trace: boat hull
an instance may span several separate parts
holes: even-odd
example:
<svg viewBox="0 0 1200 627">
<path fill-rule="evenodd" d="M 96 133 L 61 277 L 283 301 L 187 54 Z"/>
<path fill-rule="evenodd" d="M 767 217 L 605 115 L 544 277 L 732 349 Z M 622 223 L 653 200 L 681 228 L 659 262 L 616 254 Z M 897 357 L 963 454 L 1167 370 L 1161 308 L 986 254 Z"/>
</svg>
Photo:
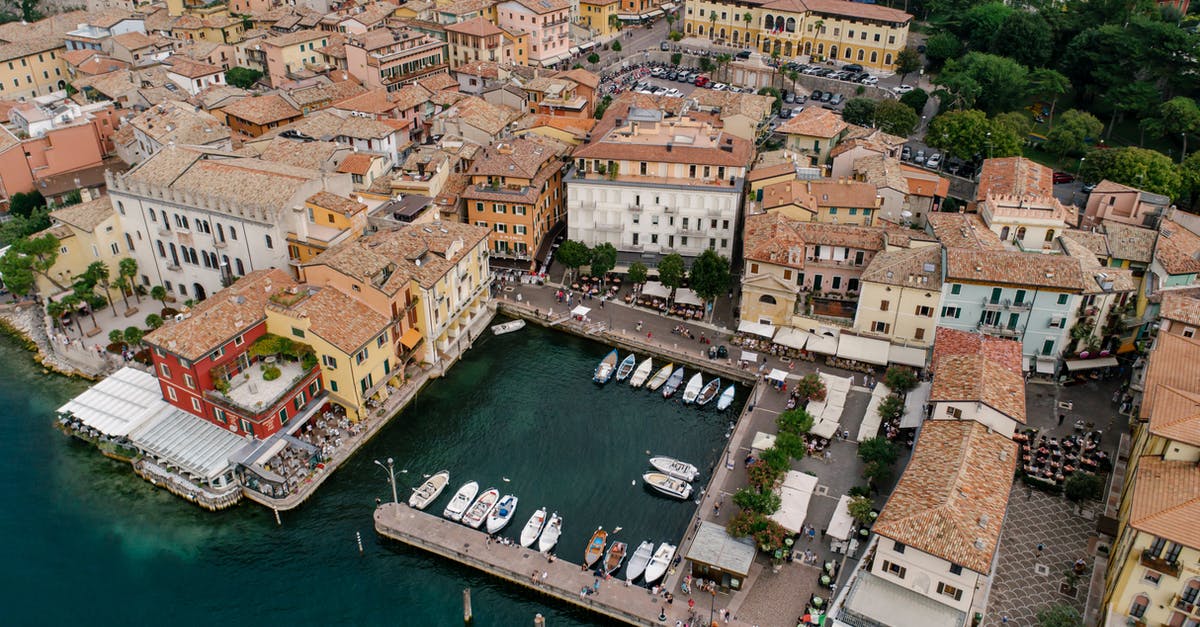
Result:
<svg viewBox="0 0 1200 627">
<path fill-rule="evenodd" d="M 617 351 L 614 349 L 601 361 L 594 372 L 593 381 L 598 384 L 602 385 L 608 382 L 613 376 L 616 369 L 618 357 Z"/>
<path fill-rule="evenodd" d="M 489 488 L 478 496 L 464 515 L 461 522 L 470 527 L 477 529 L 481 527 L 488 516 L 495 507 L 500 495 L 497 489 L 493 488 Z"/>
<path fill-rule="evenodd" d="M 654 548 L 653 542 L 645 541 L 639 545 L 637 549 L 631 557 L 626 568 L 626 580 L 632 582 L 643 574 L 653 556 Z"/>
<path fill-rule="evenodd" d="M 450 476 L 448 471 L 440 471 L 432 476 L 423 483 L 421 487 L 415 490 L 409 499 L 409 505 L 419 510 L 423 510 L 430 504 L 438 498 L 448 484 Z"/>
<path fill-rule="evenodd" d="M 705 385 L 700 392 L 695 403 L 699 406 L 703 406 L 712 401 L 717 395 L 720 390 L 720 386 L 721 380 L 717 378 Z"/>
<path fill-rule="evenodd" d="M 650 472 L 643 475 L 644 482 L 652 489 L 666 496 L 681 500 L 686 500 L 692 495 L 692 487 L 689 483 L 659 472 Z"/>
<path fill-rule="evenodd" d="M 584 564 L 589 568 L 593 567 L 603 556 L 608 533 L 602 530 L 597 530 L 593 535 L 589 541 L 587 549 L 585 551 Z"/>
<path fill-rule="evenodd" d="M 662 456 L 651 457 L 649 463 L 654 469 L 671 477 L 685 481 L 690 482 L 695 480 L 699 473 L 698 469 L 693 465 L 670 457 Z"/>
<path fill-rule="evenodd" d="M 488 515 L 486 523 L 486 529 L 488 534 L 494 534 L 499 532 L 510 523 L 515 513 L 519 500 L 518 498 L 512 495 L 505 495 Z"/>
<path fill-rule="evenodd" d="M 636 360 L 635 355 L 631 354 L 622 361 L 617 370 L 616 375 L 616 380 L 619 382 L 628 379 L 631 375 L 636 365 Z"/>
<path fill-rule="evenodd" d="M 674 554 L 676 547 L 665 542 L 659 545 L 646 569 L 644 573 L 644 579 L 648 584 L 658 580 L 665 574 L 670 565 L 670 562 Z"/>
<path fill-rule="evenodd" d="M 729 408 L 732 404 L 735 396 L 735 387 L 731 384 L 722 394 L 717 403 L 717 409 L 722 411 Z"/>
<path fill-rule="evenodd" d="M 456 522 L 459 522 L 478 494 L 479 487 L 477 482 L 471 481 L 459 488 L 450 502 L 444 510 L 443 515 L 447 518 Z"/>
<path fill-rule="evenodd" d="M 491 326 L 491 329 L 494 335 L 501 335 L 513 332 L 522 329 L 526 324 L 524 320 L 515 320 L 510 322 Z"/>
<path fill-rule="evenodd" d="M 690 404 L 695 402 L 703 387 L 703 382 L 701 374 L 695 374 L 689 381 L 684 391 L 682 399 L 685 404 Z"/>
<path fill-rule="evenodd" d="M 552 550 L 556 545 L 561 534 L 562 518 L 555 513 L 551 517 L 538 537 L 538 550 L 544 553 Z"/>
<path fill-rule="evenodd" d="M 673 372 L 663 385 L 663 398 L 669 398 L 677 392 L 683 381 L 684 373 L 683 368 L 679 368 Z"/>
<path fill-rule="evenodd" d="M 531 547 L 539 538 L 546 526 L 546 509 L 542 508 L 537 510 L 526 524 L 521 533 L 519 542 L 522 547 L 527 548 Z"/>
<path fill-rule="evenodd" d="M 642 387 L 648 380 L 653 370 L 652 359 L 647 358 L 634 371 L 629 383 L 631 387 L 636 388 Z"/>
</svg>

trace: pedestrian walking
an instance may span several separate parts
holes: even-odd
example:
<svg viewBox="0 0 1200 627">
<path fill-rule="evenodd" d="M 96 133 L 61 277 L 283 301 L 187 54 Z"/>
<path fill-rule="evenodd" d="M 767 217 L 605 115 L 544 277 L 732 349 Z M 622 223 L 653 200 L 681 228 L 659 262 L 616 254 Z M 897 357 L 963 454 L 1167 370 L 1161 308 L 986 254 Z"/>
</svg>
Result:
<svg viewBox="0 0 1200 627">
<path fill-rule="evenodd" d="M 1061 426 L 1063 425 L 1066 417 L 1066 413 L 1059 413 L 1058 420 L 1058 425 Z"/>
<path fill-rule="evenodd" d="M 827 464 L 831 463 L 832 459 L 832 453 L 829 449 L 825 449 L 823 457 L 824 461 Z"/>
</svg>

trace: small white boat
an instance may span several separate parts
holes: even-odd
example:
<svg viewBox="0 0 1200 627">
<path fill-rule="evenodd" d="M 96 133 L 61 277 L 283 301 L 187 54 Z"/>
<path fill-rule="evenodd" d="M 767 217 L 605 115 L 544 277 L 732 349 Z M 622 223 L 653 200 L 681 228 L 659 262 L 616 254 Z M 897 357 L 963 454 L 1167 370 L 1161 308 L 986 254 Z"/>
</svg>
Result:
<svg viewBox="0 0 1200 627">
<path fill-rule="evenodd" d="M 614 349 L 599 363 L 594 373 L 593 380 L 595 383 L 603 385 L 611 379 L 616 369 L 618 358 L 618 352 Z"/>
<path fill-rule="evenodd" d="M 507 526 L 512 519 L 518 504 L 519 499 L 513 495 L 505 495 L 492 510 L 487 517 L 486 528 L 488 534 L 495 534 Z"/>
<path fill-rule="evenodd" d="M 697 399 L 699 394 L 703 387 L 703 382 L 702 375 L 697 372 L 689 381 L 686 387 L 685 387 L 682 399 L 685 404 L 694 403 Z"/>
<path fill-rule="evenodd" d="M 447 518 L 456 522 L 461 520 L 464 514 L 477 495 L 479 488 L 478 482 L 471 481 L 460 487 L 444 510 L 443 515 Z"/>
<path fill-rule="evenodd" d="M 616 374 L 616 380 L 619 382 L 628 379 L 634 370 L 636 363 L 636 358 L 634 354 L 630 354 L 619 364 Z"/>
<path fill-rule="evenodd" d="M 683 382 L 684 374 L 684 368 L 680 367 L 672 373 L 663 386 L 663 398 L 670 398 L 678 389 Z"/>
<path fill-rule="evenodd" d="M 644 579 L 648 584 L 658 580 L 665 574 L 675 553 L 676 547 L 665 542 L 660 544 L 646 568 L 644 574 Z"/>
<path fill-rule="evenodd" d="M 660 472 L 681 480 L 690 482 L 695 480 L 699 473 L 698 469 L 694 465 L 666 456 L 656 456 L 649 459 L 650 465 Z"/>
<path fill-rule="evenodd" d="M 646 386 L 646 387 L 652 391 L 658 390 L 668 379 L 671 375 L 674 367 L 673 363 L 668 363 L 657 371 L 649 381 Z"/>
<path fill-rule="evenodd" d="M 501 335 L 519 330 L 525 326 L 526 322 L 521 319 L 510 321 L 510 322 L 494 325 L 490 327 L 494 335 Z"/>
<path fill-rule="evenodd" d="M 409 505 L 419 510 L 423 510 L 431 503 L 438 498 L 448 483 L 450 476 L 449 471 L 443 470 L 430 477 L 420 487 L 415 490 L 409 499 Z"/>
<path fill-rule="evenodd" d="M 720 378 L 715 378 L 706 384 L 701 390 L 696 400 L 697 406 L 704 406 L 715 398 L 719 391 L 721 382 Z"/>
<path fill-rule="evenodd" d="M 660 472 L 650 472 L 643 475 L 644 481 L 652 488 L 665 495 L 682 500 L 687 500 L 690 496 L 692 492 L 692 486 L 687 482 Z"/>
<path fill-rule="evenodd" d="M 538 550 L 543 553 L 552 550 L 556 545 L 562 531 L 562 518 L 555 512 L 552 516 L 541 533 L 538 539 Z"/>
<path fill-rule="evenodd" d="M 462 517 L 462 523 L 470 527 L 478 529 L 482 525 L 487 517 L 495 507 L 500 495 L 496 488 L 489 488 L 478 496 L 467 511 Z"/>
<path fill-rule="evenodd" d="M 638 388 L 645 384 L 651 374 L 652 368 L 652 358 L 647 358 L 639 364 L 633 373 L 630 379 L 630 386 L 634 388 Z"/>
<path fill-rule="evenodd" d="M 643 541 L 630 558 L 626 570 L 626 580 L 630 582 L 634 581 L 637 577 L 643 574 L 653 556 L 654 550 L 654 544 L 649 541 Z"/>
<path fill-rule="evenodd" d="M 540 508 L 531 517 L 522 530 L 519 542 L 522 547 L 527 548 L 532 546 L 542 532 L 546 524 L 546 512 L 545 508 Z"/>
<path fill-rule="evenodd" d="M 717 409 L 722 411 L 730 407 L 735 397 L 735 385 L 730 385 L 723 392 L 717 402 Z"/>
</svg>

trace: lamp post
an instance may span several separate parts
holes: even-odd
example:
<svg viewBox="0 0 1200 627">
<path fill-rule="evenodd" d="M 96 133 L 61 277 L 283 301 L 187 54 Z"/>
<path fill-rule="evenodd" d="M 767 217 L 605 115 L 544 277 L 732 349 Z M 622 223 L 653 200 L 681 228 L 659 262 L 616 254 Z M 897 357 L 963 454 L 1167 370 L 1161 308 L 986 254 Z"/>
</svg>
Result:
<svg viewBox="0 0 1200 627">
<path fill-rule="evenodd" d="M 387 460 L 386 466 L 378 460 L 374 460 L 374 463 L 383 469 L 388 472 L 389 482 L 391 486 L 393 498 L 393 503 L 398 503 L 398 497 L 393 458 L 389 457 Z"/>
<path fill-rule="evenodd" d="M 991 159 L 992 157 L 992 146 L 990 138 L 991 137 L 991 133 L 989 130 L 986 134 L 986 139 L 988 150 L 988 158 Z"/>
<path fill-rule="evenodd" d="M 716 594 L 715 581 L 714 586 L 711 591 L 710 614 L 709 625 L 714 624 L 715 612 L 715 598 Z"/>
</svg>

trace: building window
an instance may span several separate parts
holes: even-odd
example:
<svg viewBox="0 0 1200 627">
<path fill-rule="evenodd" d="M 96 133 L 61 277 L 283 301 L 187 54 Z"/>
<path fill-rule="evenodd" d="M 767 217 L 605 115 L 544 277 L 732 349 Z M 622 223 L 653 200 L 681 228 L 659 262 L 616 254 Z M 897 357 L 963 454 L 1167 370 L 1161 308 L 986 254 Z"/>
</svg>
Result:
<svg viewBox="0 0 1200 627">
<path fill-rule="evenodd" d="M 957 564 L 951 564 L 949 571 L 951 574 L 958 575 L 962 575 L 962 566 Z"/>
<path fill-rule="evenodd" d="M 1062 305 L 1066 305 L 1069 297 L 1068 294 L 1059 294 L 1057 301 L 1057 304 Z"/>
<path fill-rule="evenodd" d="M 925 335 L 925 328 L 917 328 L 914 333 L 914 340 L 923 340 Z"/>
<path fill-rule="evenodd" d="M 249 421 L 245 419 L 240 419 L 241 429 L 247 433 L 253 433 L 252 425 Z"/>
<path fill-rule="evenodd" d="M 167 364 L 159 364 L 160 373 L 164 377 L 169 379 L 171 376 L 170 370 Z"/>
<path fill-rule="evenodd" d="M 337 361 L 335 357 L 328 355 L 322 355 L 322 364 L 327 367 L 331 369 L 337 369 Z"/>
<path fill-rule="evenodd" d="M 287 408 L 285 407 L 280 409 L 278 415 L 282 426 L 288 419 L 288 415 Z"/>
<path fill-rule="evenodd" d="M 265 244 L 268 249 L 273 249 L 273 241 L 270 235 L 268 234 L 264 236 L 265 240 Z"/>
<path fill-rule="evenodd" d="M 361 364 L 365 361 L 368 356 L 368 349 L 364 348 L 356 354 L 356 364 Z"/>
<path fill-rule="evenodd" d="M 291 331 L 292 335 L 299 338 L 305 338 L 305 333 L 303 330 L 296 327 L 291 327 Z"/>
<path fill-rule="evenodd" d="M 872 332 L 886 334 L 890 331 L 890 324 L 880 321 L 876 321 L 872 323 Z"/>
<path fill-rule="evenodd" d="M 175 391 L 173 387 L 168 387 L 167 390 L 168 396 L 171 401 L 178 401 L 177 396 Z"/>
<path fill-rule="evenodd" d="M 917 306 L 915 310 L 915 315 L 923 317 L 932 317 L 932 307 L 926 306 Z"/>
<path fill-rule="evenodd" d="M 329 382 L 331 392 L 335 392 L 335 393 L 339 391 L 338 384 L 336 380 L 331 379 Z"/>
<path fill-rule="evenodd" d="M 955 294 L 956 295 L 961 293 L 962 284 L 952 284 L 951 287 L 951 294 Z"/>
<path fill-rule="evenodd" d="M 946 414 L 954 419 L 962 419 L 962 409 L 952 406 L 947 408 Z"/>
<path fill-rule="evenodd" d="M 893 545 L 893 551 L 899 554 L 905 554 L 906 545 L 903 543 L 894 540 Z"/>
<path fill-rule="evenodd" d="M 192 389 L 196 389 L 195 386 L 194 380 L 189 374 L 185 373 L 184 376 L 184 381 L 186 386 Z"/>
<path fill-rule="evenodd" d="M 890 302 L 886 300 L 882 300 L 884 301 L 880 301 L 880 307 L 879 307 L 881 311 L 887 311 L 889 310 Z"/>
<path fill-rule="evenodd" d="M 952 598 L 956 601 L 961 600 L 963 592 L 961 589 L 945 583 L 939 582 L 937 587 L 938 593 Z"/>
<path fill-rule="evenodd" d="M 1139 594 L 1134 597 L 1130 607 L 1129 615 L 1134 618 L 1142 619 L 1149 604 L 1149 599 L 1147 595 L 1143 594 Z"/>
<path fill-rule="evenodd" d="M 1162 575 L 1156 571 L 1150 570 L 1146 570 L 1143 575 L 1142 581 L 1156 586 L 1160 583 Z"/>
<path fill-rule="evenodd" d="M 222 409 L 218 407 L 214 407 L 213 414 L 216 419 L 223 424 L 227 424 L 228 420 L 226 412 Z"/>
<path fill-rule="evenodd" d="M 243 345 L 245 340 L 243 335 L 239 335 L 235 337 L 234 342 L 235 346 L 239 346 Z"/>
<path fill-rule="evenodd" d="M 883 563 L 883 570 L 888 573 L 893 575 L 901 579 L 904 579 L 906 574 L 906 568 L 897 564 L 895 564 L 885 560 Z"/>
<path fill-rule="evenodd" d="M 192 397 L 191 402 L 194 411 L 198 412 L 202 411 L 201 405 L 199 399 Z"/>
</svg>

